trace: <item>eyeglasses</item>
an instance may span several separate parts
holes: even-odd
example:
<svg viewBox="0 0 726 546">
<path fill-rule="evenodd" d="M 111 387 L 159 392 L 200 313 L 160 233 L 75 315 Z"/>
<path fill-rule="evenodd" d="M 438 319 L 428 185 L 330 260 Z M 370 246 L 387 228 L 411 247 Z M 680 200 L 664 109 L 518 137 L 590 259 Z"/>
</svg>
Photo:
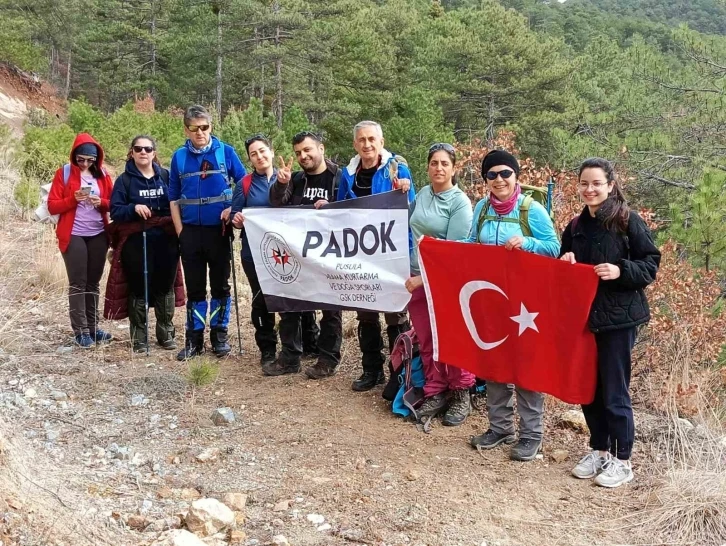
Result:
<svg viewBox="0 0 726 546">
<path fill-rule="evenodd" d="M 133 151 L 136 153 L 140 153 L 143 151 L 147 153 L 152 153 L 155 149 L 151 146 L 133 146 Z"/>
<path fill-rule="evenodd" d="M 491 181 L 496 180 L 498 176 L 501 176 L 503 180 L 511 177 L 514 173 L 514 171 L 509 169 L 504 169 L 500 171 L 488 171 L 486 174 L 486 178 Z"/>
<path fill-rule="evenodd" d="M 434 143 L 429 149 L 428 153 L 431 154 L 441 150 L 445 151 L 448 153 L 455 154 L 455 148 L 451 144 L 445 143 Z"/>
<path fill-rule="evenodd" d="M 90 158 L 76 157 L 76 159 L 77 163 L 90 164 L 92 164 L 96 162 L 96 158 Z"/>
<path fill-rule="evenodd" d="M 205 132 L 209 130 L 210 129 L 210 125 L 208 124 L 204 124 L 206 125 L 187 125 L 186 127 L 190 132 L 195 133 L 201 131 L 201 132 Z"/>
<path fill-rule="evenodd" d="M 308 130 L 299 132 L 293 136 L 293 141 L 301 141 L 309 137 L 319 142 L 322 142 L 322 136 L 319 134 L 312 131 L 306 131 Z"/>
<path fill-rule="evenodd" d="M 586 190 L 590 187 L 594 188 L 595 189 L 599 189 L 604 187 L 608 185 L 608 182 L 595 182 L 591 183 L 583 182 L 579 182 L 578 187 L 582 190 Z"/>
</svg>

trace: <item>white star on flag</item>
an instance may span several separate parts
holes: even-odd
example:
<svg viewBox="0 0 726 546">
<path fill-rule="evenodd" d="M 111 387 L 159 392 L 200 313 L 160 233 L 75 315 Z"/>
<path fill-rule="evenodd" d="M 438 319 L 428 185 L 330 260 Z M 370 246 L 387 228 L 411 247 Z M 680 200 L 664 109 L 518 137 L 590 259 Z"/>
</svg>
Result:
<svg viewBox="0 0 726 546">
<path fill-rule="evenodd" d="M 528 311 L 523 303 L 521 303 L 520 313 L 519 315 L 510 317 L 511 320 L 519 324 L 519 331 L 518 335 L 521 336 L 523 332 L 530 328 L 539 333 L 535 320 L 539 313 L 537 312 L 532 313 Z"/>
</svg>

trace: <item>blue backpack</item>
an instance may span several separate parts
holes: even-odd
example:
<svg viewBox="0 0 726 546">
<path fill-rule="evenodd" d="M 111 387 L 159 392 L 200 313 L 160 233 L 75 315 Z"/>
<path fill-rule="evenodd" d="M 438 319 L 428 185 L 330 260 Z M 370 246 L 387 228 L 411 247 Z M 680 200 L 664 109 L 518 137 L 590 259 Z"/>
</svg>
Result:
<svg viewBox="0 0 726 546">
<path fill-rule="evenodd" d="M 395 342 L 391 357 L 391 377 L 388 384 L 384 390 L 383 396 L 392 402 L 392 412 L 403 417 L 412 415 L 415 419 L 419 419 L 416 410 L 424 398 L 423 388 L 425 383 L 425 379 L 422 361 L 418 349 L 418 344 L 415 331 L 412 329 L 399 335 Z"/>
</svg>

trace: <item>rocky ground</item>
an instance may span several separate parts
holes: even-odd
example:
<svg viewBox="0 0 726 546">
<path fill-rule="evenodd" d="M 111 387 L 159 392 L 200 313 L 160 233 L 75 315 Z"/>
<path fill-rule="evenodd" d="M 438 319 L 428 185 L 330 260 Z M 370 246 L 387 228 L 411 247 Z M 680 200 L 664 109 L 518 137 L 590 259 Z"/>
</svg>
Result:
<svg viewBox="0 0 726 546">
<path fill-rule="evenodd" d="M 511 462 L 505 449 L 479 453 L 468 446 L 468 437 L 486 429 L 486 418 L 480 410 L 458 429 L 435 425 L 431 434 L 420 433 L 413 424 L 394 417 L 378 389 L 366 394 L 352 393 L 350 383 L 359 372 L 352 316 L 347 316 L 343 366 L 335 377 L 314 383 L 301 375 L 262 378 L 248 320 L 243 317 L 243 354 L 218 361 L 220 372 L 213 384 L 194 389 L 187 379 L 188 365 L 174 361 L 174 354 L 155 347 L 149 357 L 131 354 L 126 320 L 103 324 L 118 340 L 92 350 L 71 349 L 62 265 L 48 228 L 6 218 L 0 243 L 0 273 L 4 280 L 1 293 L 0 354 L 0 492 L 0 540 L 4 544 L 243 544 L 249 546 L 267 544 L 478 545 L 630 543 L 627 517 L 641 492 L 640 480 L 612 492 L 569 477 L 569 469 L 586 448 L 586 437 L 570 407 L 549 399 L 544 453 L 532 463 Z M 240 283 L 240 309 L 248 310 L 249 288 Z M 650 449 L 639 442 L 637 453 L 644 454 Z M 644 456 L 635 457 L 636 476 Z"/>
</svg>

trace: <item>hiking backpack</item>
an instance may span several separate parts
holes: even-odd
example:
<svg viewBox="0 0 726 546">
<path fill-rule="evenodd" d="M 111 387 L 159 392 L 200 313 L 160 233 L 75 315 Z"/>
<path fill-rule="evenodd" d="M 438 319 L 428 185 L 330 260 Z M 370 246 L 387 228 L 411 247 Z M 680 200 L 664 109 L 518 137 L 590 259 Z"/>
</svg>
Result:
<svg viewBox="0 0 726 546">
<path fill-rule="evenodd" d="M 400 334 L 397 338 L 390 358 L 392 371 L 389 382 L 384 389 L 382 396 L 393 403 L 391 409 L 394 414 L 406 417 L 412 414 L 418 420 L 416 409 L 424 399 L 423 387 L 425 379 L 422 360 L 418 348 L 418 343 L 414 328 Z"/>
<path fill-rule="evenodd" d="M 480 212 L 477 224 L 477 239 L 485 222 L 496 220 L 508 223 L 519 223 L 522 232 L 524 236 L 529 237 L 533 236 L 529 224 L 529 210 L 533 201 L 535 201 L 542 205 L 548 212 L 554 226 L 554 212 L 551 200 L 552 193 L 550 188 L 520 184 L 521 191 L 525 198 L 520 205 L 519 210 L 519 219 L 509 218 L 500 218 L 496 215 L 488 214 L 490 203 L 488 196 Z"/>
</svg>

